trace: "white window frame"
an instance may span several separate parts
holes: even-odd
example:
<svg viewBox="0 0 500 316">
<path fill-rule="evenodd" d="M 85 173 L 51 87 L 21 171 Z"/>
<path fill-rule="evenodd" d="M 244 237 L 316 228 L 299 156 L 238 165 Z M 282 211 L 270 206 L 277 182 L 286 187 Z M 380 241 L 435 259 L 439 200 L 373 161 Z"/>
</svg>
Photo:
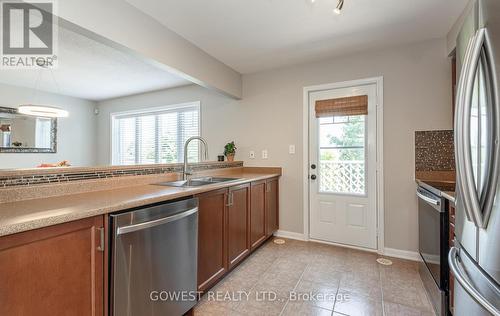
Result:
<svg viewBox="0 0 500 316">
<path fill-rule="evenodd" d="M 158 112 L 173 111 L 184 108 L 193 107 L 197 108 L 198 112 L 198 135 L 201 136 L 202 126 L 202 120 L 201 101 L 193 101 L 184 103 L 153 107 L 138 109 L 140 110 L 135 110 L 115 112 L 110 113 L 110 132 L 109 130 L 110 138 L 110 149 L 109 161 L 110 165 L 114 165 L 114 153 L 115 155 L 114 147 L 116 143 L 116 135 L 114 132 L 116 128 L 116 119 L 126 116 L 131 116 L 139 114 L 143 115 L 145 114 Z M 198 154 L 198 160 L 201 161 L 201 152 L 199 147 Z"/>
</svg>

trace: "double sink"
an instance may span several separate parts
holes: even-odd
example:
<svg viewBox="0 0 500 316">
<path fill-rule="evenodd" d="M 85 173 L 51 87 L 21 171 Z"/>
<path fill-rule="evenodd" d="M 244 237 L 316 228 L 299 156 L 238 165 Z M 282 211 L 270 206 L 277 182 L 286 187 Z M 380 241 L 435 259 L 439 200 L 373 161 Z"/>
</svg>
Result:
<svg viewBox="0 0 500 316">
<path fill-rule="evenodd" d="M 195 178 L 187 180 L 183 180 L 167 182 L 157 183 L 156 185 L 176 187 L 182 187 L 186 188 L 193 187 L 198 187 L 213 184 L 234 181 L 239 180 L 239 178 L 212 177 L 203 177 L 201 178 Z"/>
</svg>

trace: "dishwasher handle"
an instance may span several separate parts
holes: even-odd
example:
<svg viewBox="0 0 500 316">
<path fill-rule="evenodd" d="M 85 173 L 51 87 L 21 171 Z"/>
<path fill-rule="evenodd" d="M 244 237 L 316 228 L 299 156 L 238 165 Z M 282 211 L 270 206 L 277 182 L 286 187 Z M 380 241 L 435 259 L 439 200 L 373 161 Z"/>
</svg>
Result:
<svg viewBox="0 0 500 316">
<path fill-rule="evenodd" d="M 162 218 L 142 223 L 125 226 L 117 228 L 116 235 L 122 235 L 128 233 L 146 229 L 154 227 L 160 225 L 176 221 L 191 215 L 198 211 L 198 207 L 196 207 L 177 214 Z"/>
</svg>

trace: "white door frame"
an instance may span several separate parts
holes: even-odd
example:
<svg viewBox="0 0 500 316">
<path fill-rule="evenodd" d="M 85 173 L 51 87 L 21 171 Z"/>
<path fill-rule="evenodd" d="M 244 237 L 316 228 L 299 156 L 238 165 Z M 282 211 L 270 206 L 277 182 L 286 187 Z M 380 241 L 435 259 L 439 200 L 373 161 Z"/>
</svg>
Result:
<svg viewBox="0 0 500 316">
<path fill-rule="evenodd" d="M 326 84 L 303 87 L 303 149 L 303 159 L 304 163 L 303 168 L 303 210 L 304 232 L 304 239 L 309 241 L 309 213 L 310 215 L 309 187 L 310 183 L 309 178 L 309 154 L 310 150 L 309 145 L 309 112 L 310 108 L 309 101 L 309 96 L 312 92 L 364 85 L 375 84 L 377 92 L 376 109 L 377 134 L 376 138 L 377 144 L 376 148 L 377 154 L 376 172 L 377 178 L 376 182 L 377 200 L 377 253 L 384 254 L 384 202 L 383 159 L 383 76 L 378 77 Z M 369 250 L 363 248 L 358 249 Z"/>
</svg>

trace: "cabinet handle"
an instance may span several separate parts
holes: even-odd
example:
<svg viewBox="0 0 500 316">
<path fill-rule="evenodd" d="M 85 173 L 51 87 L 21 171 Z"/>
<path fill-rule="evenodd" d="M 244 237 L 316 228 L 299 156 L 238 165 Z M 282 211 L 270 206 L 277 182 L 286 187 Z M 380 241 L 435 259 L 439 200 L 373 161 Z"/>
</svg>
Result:
<svg viewBox="0 0 500 316">
<path fill-rule="evenodd" d="M 266 192 L 269 192 L 267 193 L 271 192 L 271 186 L 268 182 L 266 185 Z"/>
<path fill-rule="evenodd" d="M 229 206 L 233 206 L 233 194 L 231 191 L 227 196 L 227 202 L 226 206 L 231 207 Z"/>
<path fill-rule="evenodd" d="M 104 252 L 105 248 L 104 228 L 100 227 L 102 228 L 97 228 L 98 232 L 99 232 L 100 244 L 97 248 L 98 251 Z"/>
</svg>

